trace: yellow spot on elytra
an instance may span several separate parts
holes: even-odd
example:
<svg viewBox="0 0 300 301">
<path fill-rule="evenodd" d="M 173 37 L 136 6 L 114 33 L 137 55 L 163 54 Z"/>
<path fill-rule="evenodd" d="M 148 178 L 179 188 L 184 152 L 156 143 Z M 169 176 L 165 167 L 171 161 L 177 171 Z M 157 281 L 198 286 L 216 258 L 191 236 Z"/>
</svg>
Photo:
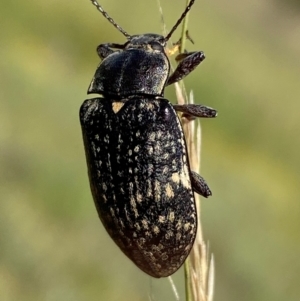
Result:
<svg viewBox="0 0 300 301">
<path fill-rule="evenodd" d="M 123 107 L 124 103 L 122 102 L 113 102 L 112 105 L 112 109 L 116 115 L 116 112 L 117 114 L 119 110 Z"/>
</svg>

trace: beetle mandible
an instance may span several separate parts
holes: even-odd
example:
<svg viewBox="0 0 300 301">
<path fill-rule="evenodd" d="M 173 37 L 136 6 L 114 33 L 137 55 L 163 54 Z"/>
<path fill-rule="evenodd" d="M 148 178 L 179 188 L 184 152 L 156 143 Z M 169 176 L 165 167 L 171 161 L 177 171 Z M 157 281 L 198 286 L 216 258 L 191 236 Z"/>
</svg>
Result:
<svg viewBox="0 0 300 301">
<path fill-rule="evenodd" d="M 123 252 L 144 272 L 156 278 L 169 276 L 179 269 L 191 250 L 197 232 L 197 216 L 194 196 L 194 192 L 206 197 L 211 196 L 211 191 L 202 177 L 190 169 L 185 137 L 176 111 L 195 117 L 215 117 L 217 113 L 214 109 L 201 105 L 172 105 L 164 96 L 165 87 L 180 80 L 196 68 L 205 57 L 202 51 L 186 53 L 174 72 L 170 75 L 170 63 L 165 51 L 166 43 L 196 1 L 192 0 L 166 37 L 156 34 L 129 35 L 106 13 L 97 1 L 90 0 L 96 7 L 128 40 L 125 44 L 108 43 L 98 46 L 97 51 L 101 61 L 88 89 L 88 93 L 98 93 L 101 97 L 85 100 L 80 109 L 80 116 L 91 190 L 99 216 L 107 232 Z"/>
</svg>

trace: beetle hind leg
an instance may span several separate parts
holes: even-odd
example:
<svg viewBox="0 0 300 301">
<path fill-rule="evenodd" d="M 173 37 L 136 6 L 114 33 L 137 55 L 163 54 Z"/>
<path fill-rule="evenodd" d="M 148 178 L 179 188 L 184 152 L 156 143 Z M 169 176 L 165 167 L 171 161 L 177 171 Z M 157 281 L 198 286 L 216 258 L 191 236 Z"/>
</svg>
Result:
<svg viewBox="0 0 300 301">
<path fill-rule="evenodd" d="M 193 191 L 207 198 L 212 195 L 212 193 L 206 182 L 203 177 L 200 176 L 200 175 L 193 171 L 191 171 L 190 174 L 191 182 Z"/>
<path fill-rule="evenodd" d="M 183 117 L 185 117 L 190 120 L 192 120 L 196 118 L 196 117 L 209 118 L 213 118 L 217 116 L 217 111 L 214 109 L 203 105 L 193 104 L 188 104 L 182 105 L 175 104 L 173 106 L 175 110 L 176 111 L 181 112 L 183 113 Z"/>
</svg>

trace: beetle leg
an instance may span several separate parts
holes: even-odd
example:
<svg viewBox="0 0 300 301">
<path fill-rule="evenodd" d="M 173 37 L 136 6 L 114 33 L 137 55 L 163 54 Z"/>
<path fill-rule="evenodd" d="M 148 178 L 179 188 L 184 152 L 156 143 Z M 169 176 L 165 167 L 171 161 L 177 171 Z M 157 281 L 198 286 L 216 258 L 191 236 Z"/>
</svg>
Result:
<svg viewBox="0 0 300 301">
<path fill-rule="evenodd" d="M 190 174 L 191 178 L 191 182 L 193 191 L 205 197 L 206 198 L 212 195 L 212 193 L 208 186 L 203 177 L 200 176 L 200 175 L 193 171 L 191 171 Z"/>
<path fill-rule="evenodd" d="M 212 118 L 217 116 L 217 111 L 214 109 L 203 105 L 193 104 L 189 104 L 181 105 L 175 104 L 173 106 L 175 110 L 183 113 L 183 117 L 185 117 L 189 120 L 192 120 L 196 118 L 197 117 L 208 118 Z"/>
<path fill-rule="evenodd" d="M 204 52 L 200 51 L 198 52 L 194 52 L 179 54 L 180 55 L 175 58 L 180 60 L 179 64 L 175 70 L 171 75 L 168 80 L 166 85 L 169 85 L 174 83 L 177 82 L 182 79 L 195 69 L 205 58 Z"/>
<path fill-rule="evenodd" d="M 111 43 L 107 43 L 105 44 L 100 44 L 97 48 L 97 52 L 100 58 L 102 59 L 106 58 L 106 57 L 116 51 L 112 49 L 114 48 L 117 49 L 124 49 L 124 45 L 120 44 Z"/>
</svg>

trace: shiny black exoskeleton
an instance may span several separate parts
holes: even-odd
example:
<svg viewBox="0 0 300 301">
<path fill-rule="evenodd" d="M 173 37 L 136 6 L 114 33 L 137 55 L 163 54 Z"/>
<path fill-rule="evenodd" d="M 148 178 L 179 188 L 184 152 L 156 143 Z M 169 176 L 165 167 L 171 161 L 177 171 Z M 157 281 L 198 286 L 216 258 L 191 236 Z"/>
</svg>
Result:
<svg viewBox="0 0 300 301">
<path fill-rule="evenodd" d="M 154 277 L 166 277 L 175 272 L 182 264 L 191 250 L 197 230 L 197 217 L 194 196 L 194 191 L 206 197 L 212 194 L 202 177 L 190 169 L 187 150 L 183 131 L 176 110 L 195 117 L 216 117 L 216 110 L 200 105 L 172 105 L 163 95 L 165 86 L 181 79 L 192 71 L 204 58 L 203 52 L 196 52 L 186 55 L 170 77 L 170 64 L 164 49 L 167 41 L 193 3 L 188 7 L 167 37 L 155 34 L 129 35 L 113 21 L 96 1 L 92 1 L 105 17 L 127 37 L 128 41 L 124 45 L 116 44 L 101 44 L 97 50 L 101 60 L 87 93 L 99 93 L 103 97 L 86 100 L 81 107 L 80 116 L 88 168 L 91 190 L 99 216 L 108 233 L 120 248 L 141 270 Z"/>
</svg>

